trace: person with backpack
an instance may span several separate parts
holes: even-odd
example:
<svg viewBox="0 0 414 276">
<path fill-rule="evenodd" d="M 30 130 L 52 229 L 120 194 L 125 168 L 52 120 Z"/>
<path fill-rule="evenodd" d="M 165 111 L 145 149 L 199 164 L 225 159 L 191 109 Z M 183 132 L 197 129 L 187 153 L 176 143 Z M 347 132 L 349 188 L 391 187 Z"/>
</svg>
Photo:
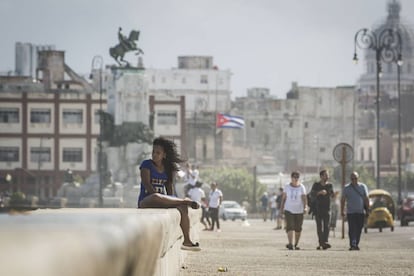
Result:
<svg viewBox="0 0 414 276">
<path fill-rule="evenodd" d="M 318 250 L 331 248 L 331 245 L 328 243 L 329 233 L 330 213 L 331 199 L 334 195 L 333 186 L 332 184 L 328 182 L 329 176 L 328 171 L 324 169 L 320 171 L 320 181 L 314 183 L 309 194 L 311 209 L 315 218 L 319 245 L 317 248 Z"/>
</svg>

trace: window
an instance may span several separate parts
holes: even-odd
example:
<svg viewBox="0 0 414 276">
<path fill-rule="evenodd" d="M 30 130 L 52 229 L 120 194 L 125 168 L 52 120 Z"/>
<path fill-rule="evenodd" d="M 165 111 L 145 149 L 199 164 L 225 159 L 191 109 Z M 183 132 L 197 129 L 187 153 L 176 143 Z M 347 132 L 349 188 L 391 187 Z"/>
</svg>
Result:
<svg viewBox="0 0 414 276">
<path fill-rule="evenodd" d="M 33 162 L 50 162 L 51 160 L 51 152 L 50 148 L 42 147 L 32 147 L 30 151 L 30 161 Z"/>
<path fill-rule="evenodd" d="M 369 147 L 368 152 L 368 159 L 369 161 L 373 161 L 373 155 L 372 157 L 373 151 L 371 147 Z"/>
<path fill-rule="evenodd" d="M 18 162 L 19 160 L 19 148 L 17 147 L 0 147 L 0 161 L 5 162 Z"/>
<path fill-rule="evenodd" d="M 200 83 L 207 84 L 208 83 L 208 79 L 207 75 L 201 75 L 200 78 Z"/>
<path fill-rule="evenodd" d="M 364 148 L 361 148 L 360 151 L 360 160 L 363 161 L 364 161 L 364 157 L 365 159 L 364 154 Z"/>
<path fill-rule="evenodd" d="M 97 109 L 96 111 L 95 109 L 94 116 L 94 123 L 96 124 L 100 124 L 100 113 L 101 113 L 99 109 Z"/>
<path fill-rule="evenodd" d="M 63 162 L 82 162 L 82 148 L 64 148 L 63 151 Z"/>
<path fill-rule="evenodd" d="M 64 109 L 63 112 L 63 123 L 66 124 L 76 123 L 77 124 L 82 124 L 83 118 L 83 111 L 80 109 Z"/>
<path fill-rule="evenodd" d="M 50 123 L 51 121 L 51 110 L 49 109 L 43 109 L 33 108 L 35 109 L 31 109 L 30 120 L 31 123 Z"/>
<path fill-rule="evenodd" d="M 0 108 L 0 123 L 19 123 L 19 112 L 18 108 Z"/>
<path fill-rule="evenodd" d="M 177 116 L 177 112 L 175 111 L 158 111 L 157 114 L 157 124 L 160 125 L 177 125 L 178 121 Z"/>
</svg>

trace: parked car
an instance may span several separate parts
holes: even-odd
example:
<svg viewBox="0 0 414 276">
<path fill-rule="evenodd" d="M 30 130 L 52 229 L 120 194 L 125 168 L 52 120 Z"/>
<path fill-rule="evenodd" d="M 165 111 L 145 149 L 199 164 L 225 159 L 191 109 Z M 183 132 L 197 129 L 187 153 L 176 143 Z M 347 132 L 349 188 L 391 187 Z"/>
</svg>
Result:
<svg viewBox="0 0 414 276">
<path fill-rule="evenodd" d="M 235 201 L 233 201 L 223 200 L 219 210 L 219 217 L 225 220 L 229 219 L 233 220 L 233 221 L 237 219 L 246 220 L 247 216 L 247 212 L 240 204 Z"/>
<path fill-rule="evenodd" d="M 408 224 L 410 221 L 414 221 L 414 197 L 408 197 L 407 199 L 406 197 L 402 203 L 402 204 L 398 210 L 398 217 L 400 221 L 400 225 L 403 226 L 408 226 Z"/>
</svg>

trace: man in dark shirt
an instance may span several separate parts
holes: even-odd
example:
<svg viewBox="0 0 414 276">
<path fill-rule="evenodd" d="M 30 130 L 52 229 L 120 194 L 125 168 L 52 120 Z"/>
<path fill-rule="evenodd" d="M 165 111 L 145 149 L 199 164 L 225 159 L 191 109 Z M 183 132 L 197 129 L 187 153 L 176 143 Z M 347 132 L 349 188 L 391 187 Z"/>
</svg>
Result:
<svg viewBox="0 0 414 276">
<path fill-rule="evenodd" d="M 268 193 L 266 192 L 264 192 L 261 198 L 260 199 L 260 200 L 262 204 L 262 209 L 261 209 L 263 220 L 265 221 L 267 220 L 268 204 L 269 199 L 268 198 Z"/>
<path fill-rule="evenodd" d="M 319 242 L 318 250 L 322 249 L 325 250 L 332 246 L 328 243 L 329 232 L 330 210 L 330 201 L 334 193 L 332 184 L 328 183 L 329 175 L 326 169 L 320 172 L 320 181 L 314 183 L 311 189 L 311 197 L 316 201 L 315 205 L 315 217 Z"/>
</svg>

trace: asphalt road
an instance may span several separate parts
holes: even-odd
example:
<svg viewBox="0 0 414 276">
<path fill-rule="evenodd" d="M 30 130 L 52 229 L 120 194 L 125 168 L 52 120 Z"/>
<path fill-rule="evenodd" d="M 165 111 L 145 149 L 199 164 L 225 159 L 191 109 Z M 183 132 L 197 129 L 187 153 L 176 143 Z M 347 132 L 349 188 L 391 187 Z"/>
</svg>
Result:
<svg viewBox="0 0 414 276">
<path fill-rule="evenodd" d="M 348 251 L 347 227 L 345 223 L 345 239 L 342 239 L 341 228 L 342 223 L 338 221 L 335 238 L 331 232 L 329 241 L 333 248 L 326 250 L 315 250 L 318 244 L 317 239 L 315 221 L 305 220 L 300 245 L 301 250 L 290 251 L 286 249 L 287 238 L 284 230 L 273 230 L 275 222 L 252 219 L 244 223 L 240 221 L 221 221 L 221 232 L 202 231 L 200 235 L 201 252 L 189 252 L 185 264 L 181 270 L 181 276 L 207 275 L 322 275 L 414 275 L 414 223 L 407 227 L 400 227 L 398 221 L 393 232 L 388 228 L 380 232 L 376 229 L 369 229 L 367 234 L 362 234 L 360 245 L 361 251 Z M 219 272 L 220 267 L 228 270 L 224 272 Z"/>
</svg>

